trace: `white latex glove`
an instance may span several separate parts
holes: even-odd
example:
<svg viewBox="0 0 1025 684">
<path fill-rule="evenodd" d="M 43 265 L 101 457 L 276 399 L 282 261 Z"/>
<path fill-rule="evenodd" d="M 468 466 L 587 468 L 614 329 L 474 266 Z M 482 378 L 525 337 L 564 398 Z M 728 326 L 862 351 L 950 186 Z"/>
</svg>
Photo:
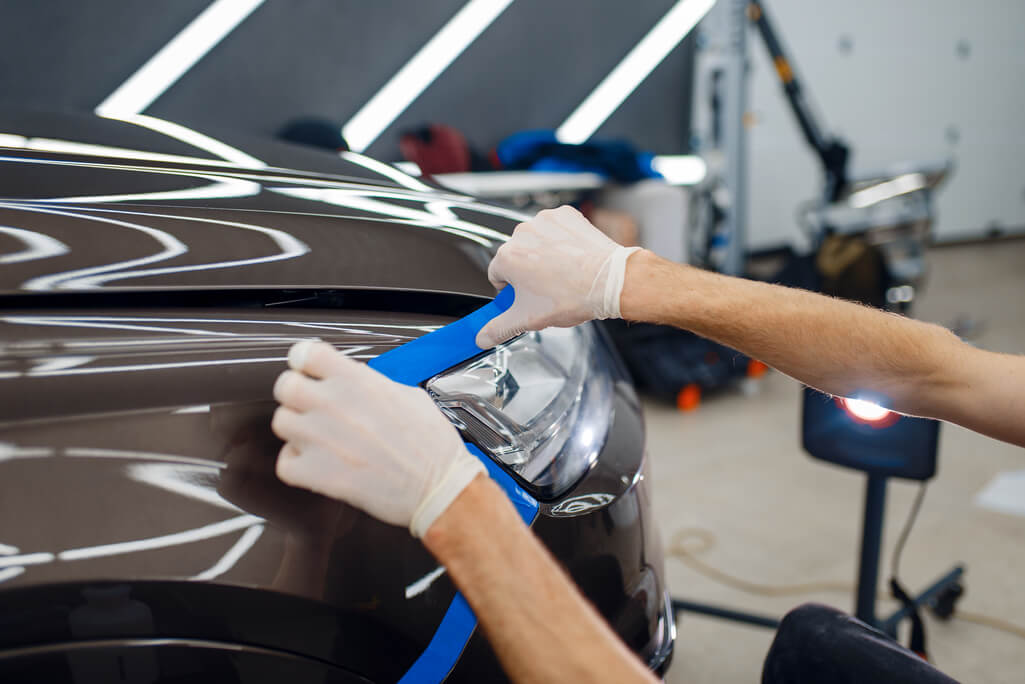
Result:
<svg viewBox="0 0 1025 684">
<path fill-rule="evenodd" d="M 477 475 L 486 472 L 484 465 L 468 451 L 456 430 L 422 389 L 397 384 L 362 363 L 349 359 L 324 342 L 303 341 L 292 346 L 287 359 L 291 369 L 281 374 L 274 386 L 274 397 L 281 403 L 272 420 L 272 430 L 286 443 L 278 457 L 276 473 L 282 481 L 344 501 L 385 522 L 408 527 L 414 536 L 421 537 L 435 520 Z"/>
<path fill-rule="evenodd" d="M 517 226 L 510 240 L 499 248 L 489 267 L 488 278 L 497 289 L 511 283 L 515 290 L 515 300 L 510 309 L 492 320 L 479 332 L 475 342 L 486 350 L 527 330 L 540 330 L 550 326 L 571 327 L 593 319 L 618 318 L 627 258 L 640 247 L 621 247 L 592 225 L 581 213 L 568 205 L 539 212 L 535 218 Z"/>
</svg>

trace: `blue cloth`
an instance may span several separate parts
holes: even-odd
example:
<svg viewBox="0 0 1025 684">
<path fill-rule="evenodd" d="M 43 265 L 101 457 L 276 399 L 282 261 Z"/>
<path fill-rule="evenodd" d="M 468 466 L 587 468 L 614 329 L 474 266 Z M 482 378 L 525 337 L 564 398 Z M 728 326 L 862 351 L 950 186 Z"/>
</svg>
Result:
<svg viewBox="0 0 1025 684">
<path fill-rule="evenodd" d="M 622 183 L 629 183 L 648 178 L 662 178 L 652 165 L 653 155 L 638 150 L 628 142 L 620 140 L 607 141 L 593 140 L 580 144 L 568 144 L 559 142 L 552 130 L 531 130 L 513 134 L 502 141 L 496 149 L 496 157 L 504 168 L 540 171 L 569 172 L 593 172 Z"/>
</svg>

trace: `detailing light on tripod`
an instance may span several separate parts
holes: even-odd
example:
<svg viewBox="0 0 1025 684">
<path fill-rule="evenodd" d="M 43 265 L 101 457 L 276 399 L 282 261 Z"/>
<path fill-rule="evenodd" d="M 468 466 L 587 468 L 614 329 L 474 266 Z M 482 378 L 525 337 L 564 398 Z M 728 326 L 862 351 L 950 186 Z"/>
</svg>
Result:
<svg viewBox="0 0 1025 684">
<path fill-rule="evenodd" d="M 899 420 L 900 415 L 870 400 L 859 398 L 844 398 L 838 397 L 834 400 L 855 421 L 862 424 L 877 428 L 889 427 Z"/>
</svg>

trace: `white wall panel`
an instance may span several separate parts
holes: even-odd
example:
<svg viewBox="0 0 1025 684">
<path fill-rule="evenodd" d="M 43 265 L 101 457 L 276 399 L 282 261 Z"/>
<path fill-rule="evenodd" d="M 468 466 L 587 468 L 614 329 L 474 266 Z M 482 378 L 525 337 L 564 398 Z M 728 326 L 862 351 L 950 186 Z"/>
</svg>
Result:
<svg viewBox="0 0 1025 684">
<path fill-rule="evenodd" d="M 853 147 L 852 170 L 870 170 L 905 161 L 954 157 L 958 167 L 938 196 L 937 236 L 942 239 L 978 236 L 993 228 L 1014 232 L 1025 230 L 1025 43 L 1020 28 L 1025 25 L 1025 3 L 1020 0 L 861 0 L 854 2 L 835 0 L 768 0 L 768 8 L 826 128 L 841 135 Z M 803 244 L 793 216 L 796 205 L 819 192 L 820 172 L 791 115 L 760 40 L 753 35 L 750 104 L 756 123 L 750 130 L 750 246 L 770 246 L 789 242 Z"/>
</svg>

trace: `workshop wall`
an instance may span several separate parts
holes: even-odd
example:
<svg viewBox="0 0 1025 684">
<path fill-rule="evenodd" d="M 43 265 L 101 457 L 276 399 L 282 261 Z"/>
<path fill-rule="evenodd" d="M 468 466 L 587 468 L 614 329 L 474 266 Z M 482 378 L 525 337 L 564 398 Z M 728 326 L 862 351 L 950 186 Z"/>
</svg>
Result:
<svg viewBox="0 0 1025 684">
<path fill-rule="evenodd" d="M 1025 90 L 1025 44 L 1020 33 L 1025 21 L 1025 4 L 1019 0 L 989 0 L 969 4 L 955 0 L 863 0 L 855 3 L 838 0 L 767 0 L 771 14 L 827 130 L 841 135 L 853 148 L 853 170 L 883 168 L 900 161 L 940 159 L 951 155 L 957 164 L 953 175 L 938 192 L 936 232 L 940 239 L 975 237 L 994 232 L 1025 232 Z M 749 106 L 755 117 L 749 140 L 750 167 L 749 240 L 752 247 L 804 242 L 793 218 L 797 204 L 814 196 L 821 183 L 820 172 L 781 93 L 764 48 L 754 33 L 748 34 L 752 68 Z"/>
<path fill-rule="evenodd" d="M 271 135 L 293 116 L 312 115 L 344 123 L 464 4 L 465 0 L 413 2 L 406 0 L 268 0 L 147 109 L 146 113 L 194 126 L 229 125 L 246 132 Z M 616 0 L 516 0 L 367 151 L 383 159 L 398 159 L 397 131 L 429 120 L 456 125 L 475 144 L 486 149 L 516 129 L 558 126 L 673 4 L 675 0 L 623 3 Z M 0 107 L 90 111 L 209 4 L 209 0 L 160 0 L 152 3 L 129 0 L 48 0 L 44 2 L 4 2 L 0 34 Z M 684 40 L 597 133 L 601 136 L 628 136 L 638 145 L 663 153 L 684 152 L 688 144 L 693 40 Z"/>
</svg>

